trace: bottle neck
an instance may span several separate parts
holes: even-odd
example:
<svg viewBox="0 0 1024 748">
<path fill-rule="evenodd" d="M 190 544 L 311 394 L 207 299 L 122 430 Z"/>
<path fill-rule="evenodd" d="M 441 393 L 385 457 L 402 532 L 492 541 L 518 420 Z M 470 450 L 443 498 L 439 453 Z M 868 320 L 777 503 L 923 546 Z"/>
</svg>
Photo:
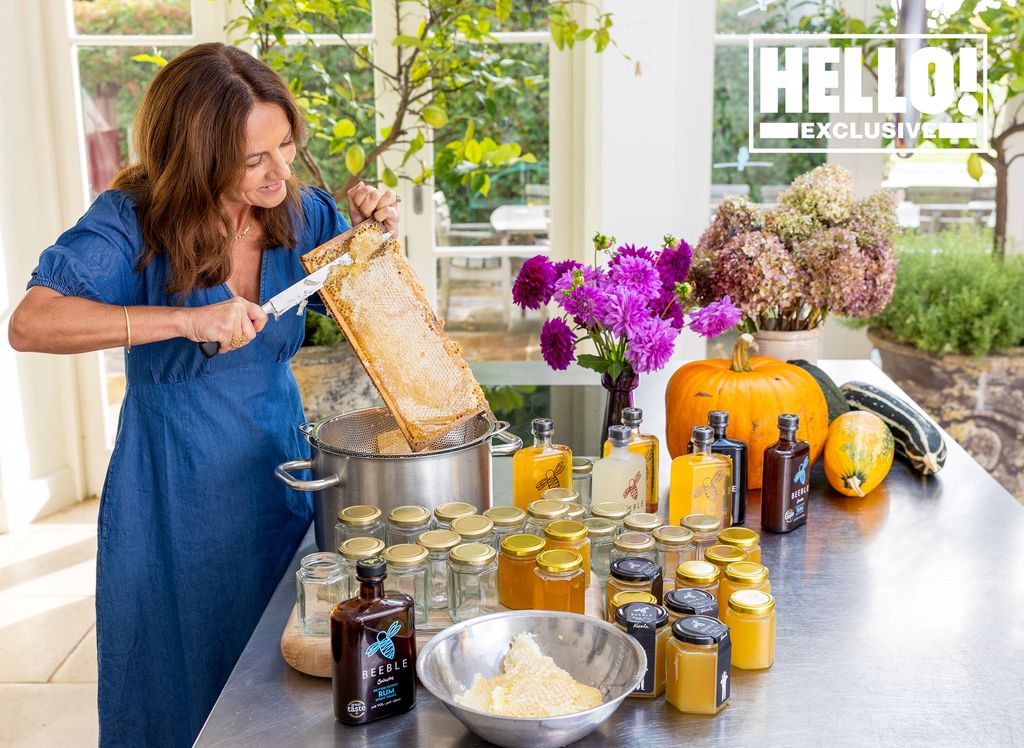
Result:
<svg viewBox="0 0 1024 748">
<path fill-rule="evenodd" d="M 709 444 L 702 444 L 694 443 L 692 447 L 692 454 L 701 456 L 705 456 L 711 454 L 711 448 Z"/>
<path fill-rule="evenodd" d="M 384 597 L 383 582 L 383 578 L 375 579 L 360 579 L 360 590 L 359 597 L 363 600 L 374 600 Z"/>
<path fill-rule="evenodd" d="M 796 440 L 796 430 L 792 429 L 780 429 L 780 435 L 779 440 L 780 444 L 793 444 Z"/>
<path fill-rule="evenodd" d="M 726 438 L 727 426 L 723 425 L 716 425 L 712 426 L 714 437 L 717 440 Z"/>
<path fill-rule="evenodd" d="M 629 453 L 628 445 L 618 445 L 612 444 L 610 451 L 609 456 L 617 459 L 621 459 L 627 456 Z"/>
<path fill-rule="evenodd" d="M 534 440 L 533 447 L 550 448 L 552 447 L 552 437 L 550 434 L 546 435 L 540 435 L 534 434 Z"/>
</svg>

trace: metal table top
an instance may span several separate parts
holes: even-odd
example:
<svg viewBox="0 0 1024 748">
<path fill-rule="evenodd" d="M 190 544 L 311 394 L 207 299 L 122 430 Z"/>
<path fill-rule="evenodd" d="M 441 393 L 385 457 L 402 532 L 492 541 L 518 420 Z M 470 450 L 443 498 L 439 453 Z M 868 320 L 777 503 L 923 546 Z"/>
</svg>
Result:
<svg viewBox="0 0 1024 748">
<path fill-rule="evenodd" d="M 778 602 L 777 659 L 770 670 L 751 672 L 734 669 L 734 689 L 730 705 L 714 718 L 681 714 L 663 700 L 628 700 L 594 733 L 578 745 L 825 745 L 1024 745 L 1024 539 L 1024 509 L 948 436 L 949 458 L 942 473 L 923 479 L 897 459 L 885 483 L 864 499 L 841 497 L 827 486 L 819 462 L 813 472 L 808 524 L 787 535 L 762 534 L 762 552 Z M 281 581 L 198 738 L 197 746 L 438 746 L 484 746 L 420 686 L 413 711 L 364 726 L 343 726 L 333 718 L 330 681 L 306 676 L 291 669 L 280 656 L 279 639 L 295 601 L 294 574 L 300 557 L 314 549 L 310 532 Z M 669 373 L 650 377 L 637 394 L 637 404 L 646 409 L 645 430 L 664 434 L 663 392 Z M 821 362 L 837 382 L 864 379 L 899 393 L 894 384 L 869 362 Z M 510 459 L 502 458 L 495 465 L 495 496 L 510 482 Z M 752 491 L 746 525 L 759 530 L 759 496 Z M 662 459 L 663 488 L 667 488 L 667 452 Z"/>
</svg>

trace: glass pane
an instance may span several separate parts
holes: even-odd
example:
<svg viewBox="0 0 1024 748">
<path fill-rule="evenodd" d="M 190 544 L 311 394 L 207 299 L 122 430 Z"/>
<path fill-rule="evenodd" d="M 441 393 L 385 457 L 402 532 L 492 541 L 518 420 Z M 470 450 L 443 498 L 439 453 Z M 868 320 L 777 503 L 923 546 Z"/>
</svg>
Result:
<svg viewBox="0 0 1024 748">
<path fill-rule="evenodd" d="M 745 194 L 758 203 L 774 203 L 778 195 L 795 177 L 825 162 L 826 154 L 802 153 L 778 154 L 748 154 L 748 113 L 749 109 L 747 51 L 746 46 L 717 46 L 715 56 L 714 122 L 713 132 L 712 207 L 726 194 Z M 754 121 L 755 126 L 778 115 L 765 115 L 757 114 Z M 821 115 L 823 122 L 828 115 Z"/>
<path fill-rule="evenodd" d="M 157 50 L 151 47 L 82 47 L 77 49 L 90 191 L 90 200 L 107 188 L 121 168 L 127 163 L 129 156 L 131 124 L 145 88 L 160 69 L 154 63 L 136 61 L 131 58 L 138 54 L 159 55 L 169 60 L 186 47 L 176 47 Z"/>
<path fill-rule="evenodd" d="M 991 237 L 983 232 L 995 226 L 995 171 L 984 163 L 981 178 L 977 181 L 969 175 L 966 164 L 968 154 L 945 151 L 915 153 L 907 157 L 889 156 L 885 167 L 886 179 L 881 185 L 893 193 L 897 201 L 897 213 L 901 226 L 909 233 L 934 234 L 948 233 L 964 243 L 970 243 L 973 238 L 980 247 L 991 243 Z"/>
<path fill-rule="evenodd" d="M 822 7 L 822 0 L 716 0 L 716 32 L 725 34 L 776 33 L 797 32 L 800 19 L 805 16 L 812 16 Z"/>
<path fill-rule="evenodd" d="M 192 34 L 191 0 L 91 0 L 71 0 L 76 31 L 81 34 L 100 35 L 167 35 Z"/>
<path fill-rule="evenodd" d="M 494 0 L 470 0 L 466 5 L 485 11 L 485 15 L 481 19 L 489 25 L 489 32 L 535 31 L 548 29 L 548 19 L 546 6 L 550 5 L 550 0 L 516 0 L 508 3 L 510 14 L 506 19 L 499 19 L 497 12 L 498 3 Z"/>
<path fill-rule="evenodd" d="M 359 0 L 359 2 L 334 0 L 323 5 L 325 12 L 317 12 L 308 10 L 302 13 L 302 19 L 303 25 L 301 29 L 304 33 L 332 34 L 372 33 L 372 16 L 370 4 L 370 0 Z"/>
</svg>

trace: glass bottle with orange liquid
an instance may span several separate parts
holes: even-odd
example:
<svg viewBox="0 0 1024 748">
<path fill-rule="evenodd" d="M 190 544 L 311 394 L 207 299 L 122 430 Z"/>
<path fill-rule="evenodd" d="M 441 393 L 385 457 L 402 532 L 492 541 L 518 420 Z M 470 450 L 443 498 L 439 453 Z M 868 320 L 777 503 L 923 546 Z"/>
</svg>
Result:
<svg viewBox="0 0 1024 748">
<path fill-rule="evenodd" d="M 641 433 L 641 426 L 643 415 L 642 409 L 636 408 L 623 408 L 622 413 L 622 425 L 627 426 L 632 430 L 628 450 L 643 457 L 647 468 L 647 476 L 645 498 L 646 506 L 644 511 L 651 513 L 657 513 L 659 498 L 659 486 L 658 475 L 660 442 L 655 435 Z M 610 453 L 612 448 L 611 440 L 606 439 L 603 448 L 603 456 L 607 457 Z"/>
<path fill-rule="evenodd" d="M 533 446 L 520 449 L 513 458 L 513 503 L 524 511 L 530 503 L 541 498 L 541 493 L 550 488 L 572 488 L 572 453 L 569 447 L 552 443 L 553 425 L 552 419 L 541 418 L 532 420 L 531 429 L 534 440 Z"/>
<path fill-rule="evenodd" d="M 711 453 L 711 446 L 714 439 L 713 430 L 705 425 L 692 428 L 692 454 L 680 455 L 672 461 L 668 517 L 670 525 L 677 525 L 684 516 L 697 513 L 720 519 L 720 527 L 729 527 L 731 523 L 732 496 L 731 459 L 725 456 Z"/>
</svg>

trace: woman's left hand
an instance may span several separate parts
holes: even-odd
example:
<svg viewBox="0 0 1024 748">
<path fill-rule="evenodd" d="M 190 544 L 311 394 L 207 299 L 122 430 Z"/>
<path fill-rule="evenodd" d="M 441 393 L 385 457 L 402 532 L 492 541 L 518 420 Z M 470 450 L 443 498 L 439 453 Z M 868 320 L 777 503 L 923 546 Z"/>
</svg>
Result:
<svg viewBox="0 0 1024 748">
<path fill-rule="evenodd" d="M 397 195 L 391 190 L 381 191 L 360 181 L 359 183 L 347 192 L 350 217 L 353 225 L 359 223 L 372 217 L 383 224 L 386 230 L 393 233 L 399 224 L 398 201 Z"/>
</svg>

